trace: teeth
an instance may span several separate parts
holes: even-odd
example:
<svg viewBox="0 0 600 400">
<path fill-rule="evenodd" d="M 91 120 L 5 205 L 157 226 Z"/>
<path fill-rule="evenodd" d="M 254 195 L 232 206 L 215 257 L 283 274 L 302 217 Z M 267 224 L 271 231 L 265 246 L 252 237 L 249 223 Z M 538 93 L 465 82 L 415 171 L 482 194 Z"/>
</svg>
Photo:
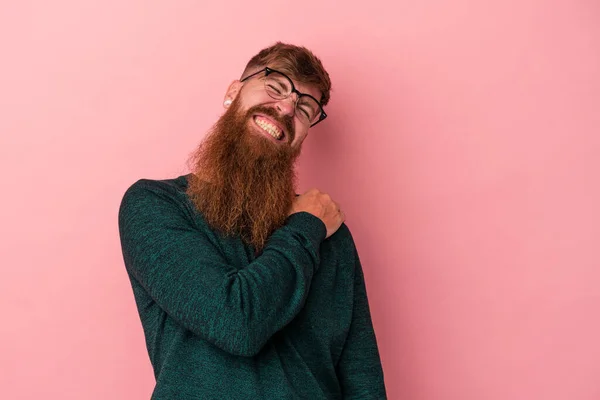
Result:
<svg viewBox="0 0 600 400">
<path fill-rule="evenodd" d="M 260 119 L 256 119 L 256 123 L 264 130 L 272 136 L 277 139 L 280 139 L 282 135 L 282 132 L 276 127 L 269 123 L 265 121 Z"/>
</svg>

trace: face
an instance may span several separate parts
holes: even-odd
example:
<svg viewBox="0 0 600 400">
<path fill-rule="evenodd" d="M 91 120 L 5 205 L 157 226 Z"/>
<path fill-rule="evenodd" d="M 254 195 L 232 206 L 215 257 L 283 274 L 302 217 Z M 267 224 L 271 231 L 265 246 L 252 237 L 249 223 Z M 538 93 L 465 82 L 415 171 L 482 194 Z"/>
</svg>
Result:
<svg viewBox="0 0 600 400">
<path fill-rule="evenodd" d="M 249 130 L 257 135 L 263 136 L 265 140 L 270 140 L 275 146 L 288 146 L 295 150 L 299 150 L 308 133 L 310 125 L 297 116 L 295 110 L 295 102 L 298 94 L 293 93 L 287 98 L 279 100 L 273 99 L 266 91 L 264 87 L 264 75 L 260 74 L 244 82 L 234 81 L 229 87 L 225 96 L 225 100 L 237 100 L 241 112 L 245 112 L 254 107 L 259 109 L 249 117 L 247 122 Z M 317 88 L 311 85 L 306 85 L 294 80 L 293 84 L 300 92 L 309 94 L 317 99 L 321 99 L 321 94 Z M 226 108 L 229 106 L 224 102 Z"/>
</svg>

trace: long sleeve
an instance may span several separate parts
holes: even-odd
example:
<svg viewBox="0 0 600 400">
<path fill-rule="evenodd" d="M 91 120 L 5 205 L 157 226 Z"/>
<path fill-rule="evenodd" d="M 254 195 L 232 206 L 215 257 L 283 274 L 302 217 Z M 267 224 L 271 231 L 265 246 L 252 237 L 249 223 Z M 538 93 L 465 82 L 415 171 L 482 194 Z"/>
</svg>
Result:
<svg viewBox="0 0 600 400">
<path fill-rule="evenodd" d="M 143 179 L 129 188 L 123 198 L 119 212 L 119 229 L 124 260 L 128 272 L 164 311 L 185 328 L 231 354 L 242 356 L 255 356 L 271 336 L 291 321 L 303 307 L 309 290 L 312 277 L 319 264 L 319 247 L 326 234 L 324 222 L 306 212 L 291 215 L 283 226 L 272 234 L 262 254 L 242 269 L 229 264 L 219 248 L 210 237 L 211 232 L 193 222 L 190 209 L 173 193 L 166 188 L 145 183 Z"/>
<path fill-rule="evenodd" d="M 379 400 L 387 398 L 384 382 L 384 378 L 375 334 L 372 323 L 362 267 L 355 248 L 354 298 L 352 319 L 347 337 L 340 358 L 336 367 L 336 371 L 342 390 L 344 400 L 357 399 L 366 400 L 375 399 Z"/>
</svg>

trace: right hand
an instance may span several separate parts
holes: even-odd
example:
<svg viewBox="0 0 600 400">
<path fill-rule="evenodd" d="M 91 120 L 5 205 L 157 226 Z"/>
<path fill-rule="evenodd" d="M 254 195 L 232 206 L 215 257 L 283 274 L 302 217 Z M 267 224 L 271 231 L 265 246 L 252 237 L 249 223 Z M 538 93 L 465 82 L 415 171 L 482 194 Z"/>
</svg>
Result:
<svg viewBox="0 0 600 400">
<path fill-rule="evenodd" d="M 303 194 L 296 197 L 293 202 L 291 211 L 289 215 L 299 212 L 307 212 L 321 219 L 325 225 L 327 231 L 326 238 L 327 238 L 337 231 L 345 219 L 345 214 L 341 211 L 339 206 L 328 194 L 320 192 L 317 188 L 313 188 Z"/>
</svg>

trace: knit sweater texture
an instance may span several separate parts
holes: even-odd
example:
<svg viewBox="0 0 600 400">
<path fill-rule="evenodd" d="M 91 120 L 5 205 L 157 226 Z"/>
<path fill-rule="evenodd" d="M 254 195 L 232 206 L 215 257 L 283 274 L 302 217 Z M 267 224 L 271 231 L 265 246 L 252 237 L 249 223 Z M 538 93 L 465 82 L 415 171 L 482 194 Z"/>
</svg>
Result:
<svg viewBox="0 0 600 400">
<path fill-rule="evenodd" d="M 260 254 L 237 237 L 227 237 L 210 228 L 185 192 L 190 174 L 173 179 L 158 180 L 140 179 L 127 189 L 120 205 L 118 222 L 124 261 L 145 335 L 146 346 L 156 381 L 152 396 L 156 400 L 216 399 L 222 400 L 283 399 L 386 399 L 383 372 L 369 308 L 363 272 L 351 233 L 345 223 L 327 240 L 325 223 L 311 213 L 301 212 L 290 215 L 283 226 L 275 231 Z"/>
</svg>

